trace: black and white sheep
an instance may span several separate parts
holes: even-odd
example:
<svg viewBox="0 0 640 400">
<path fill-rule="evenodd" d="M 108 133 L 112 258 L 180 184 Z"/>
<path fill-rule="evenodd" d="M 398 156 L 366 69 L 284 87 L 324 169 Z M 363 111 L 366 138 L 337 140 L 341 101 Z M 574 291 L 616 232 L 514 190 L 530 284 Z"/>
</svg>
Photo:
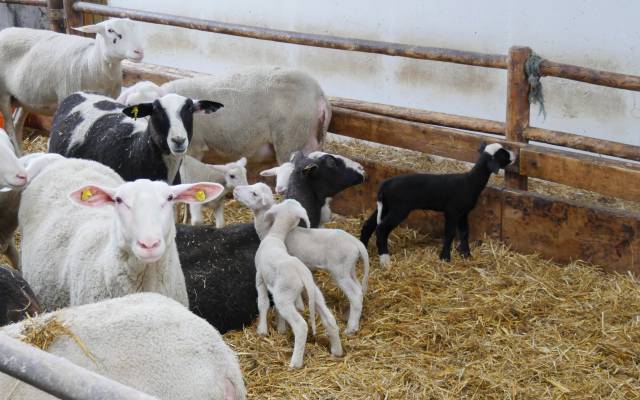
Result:
<svg viewBox="0 0 640 400">
<path fill-rule="evenodd" d="M 458 229 L 460 242 L 458 250 L 463 257 L 470 257 L 468 215 L 475 206 L 492 173 L 496 173 L 515 161 L 514 154 L 497 143 L 481 146 L 479 159 L 471 170 L 465 173 L 447 174 L 410 174 L 394 177 L 381 182 L 377 197 L 377 208 L 362 226 L 361 240 L 366 246 L 374 230 L 376 234 L 376 241 L 381 264 L 386 266 L 390 264 L 388 245 L 388 236 L 412 211 L 418 209 L 444 212 L 445 220 L 445 229 L 442 249 L 440 253 L 440 259 L 449 261 L 451 257 L 451 244 Z"/>
<path fill-rule="evenodd" d="M 179 183 L 179 167 L 192 138 L 194 113 L 211 113 L 221 108 L 222 104 L 205 100 L 196 101 L 174 94 L 170 94 L 152 102 L 126 107 L 105 96 L 81 92 L 77 92 L 63 100 L 54 117 L 49 144 L 49 151 L 69 157 L 89 159 L 100 162 L 110 167 L 128 181 L 144 178 L 152 180 L 163 180 L 169 183 Z M 147 121 L 144 117 L 151 116 Z"/>
<path fill-rule="evenodd" d="M 5 265 L 0 265 L 0 326 L 20 321 L 28 316 L 32 317 L 43 312 L 43 310 L 29 285 L 18 271 Z"/>
<path fill-rule="evenodd" d="M 2 57 L 0 64 L 0 109 L 8 131 L 17 150 L 21 148 L 21 130 L 28 112 L 52 115 L 61 101 L 74 92 L 81 90 L 94 91 L 114 98 L 119 94 L 122 83 L 121 61 L 125 59 L 136 62 L 142 61 L 144 53 L 133 21 L 126 19 L 110 19 L 97 24 L 74 28 L 82 32 L 96 34 L 96 40 L 84 37 L 28 28 L 6 28 L 0 32 L 0 53 Z M 24 108 L 27 112 L 21 112 L 14 127 L 11 110 L 12 102 Z"/>
</svg>

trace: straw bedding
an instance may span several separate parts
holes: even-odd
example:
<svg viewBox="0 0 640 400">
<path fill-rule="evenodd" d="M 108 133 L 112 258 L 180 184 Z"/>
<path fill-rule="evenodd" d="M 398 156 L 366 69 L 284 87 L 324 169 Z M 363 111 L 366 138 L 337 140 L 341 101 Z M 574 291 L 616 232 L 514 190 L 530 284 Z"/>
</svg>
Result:
<svg viewBox="0 0 640 400">
<path fill-rule="evenodd" d="M 483 398 L 510 399 L 539 398 L 640 398 L 640 287 L 636 278 L 628 275 L 606 274 L 596 267 L 580 262 L 560 266 L 534 255 L 521 255 L 496 242 L 487 240 L 472 247 L 473 259 L 461 260 L 454 254 L 451 264 L 438 261 L 439 240 L 405 228 L 399 228 L 391 234 L 392 268 L 380 268 L 376 256 L 372 256 L 372 270 L 359 333 L 352 337 L 341 336 L 346 354 L 338 359 L 330 357 L 326 335 L 321 327 L 316 339 L 309 337 L 302 370 L 289 370 L 288 363 L 293 344 L 292 334 L 281 335 L 276 332 L 272 315 L 269 337 L 258 337 L 253 325 L 243 331 L 227 333 L 224 338 L 238 353 L 251 399 L 376 399 Z M 318 272 L 317 281 L 343 330 L 349 304 L 325 273 Z M 229 223 L 251 221 L 251 213 L 230 199 L 225 210 Z M 338 217 L 330 226 L 345 229 L 357 236 L 362 219 Z M 331 142 L 329 147 L 342 153 L 370 151 L 347 144 Z M 409 154 L 400 161 L 422 163 L 431 157 L 412 158 Z M 450 170 L 462 168 L 456 164 L 441 166 Z"/>
</svg>

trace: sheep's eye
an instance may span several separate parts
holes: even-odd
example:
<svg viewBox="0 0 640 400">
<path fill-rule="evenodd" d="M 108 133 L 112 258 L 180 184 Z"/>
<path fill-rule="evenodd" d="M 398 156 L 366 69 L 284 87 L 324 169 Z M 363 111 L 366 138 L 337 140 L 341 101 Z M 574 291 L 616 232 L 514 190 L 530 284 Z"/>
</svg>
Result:
<svg viewBox="0 0 640 400">
<path fill-rule="evenodd" d="M 235 179 L 236 177 L 236 176 L 232 174 L 231 176 L 230 174 L 230 178 L 232 179 Z"/>
<path fill-rule="evenodd" d="M 108 31 L 108 33 L 114 33 L 114 30 L 110 28 L 106 31 Z"/>
<path fill-rule="evenodd" d="M 116 203 L 118 204 L 122 204 L 123 201 L 122 200 L 120 197 L 116 197 L 115 200 Z"/>
<path fill-rule="evenodd" d="M 257 193 L 256 192 L 252 192 L 252 195 L 255 197 L 257 197 Z"/>
<path fill-rule="evenodd" d="M 171 194 L 167 197 L 167 201 L 171 201 L 174 200 L 174 196 L 175 195 Z"/>
</svg>

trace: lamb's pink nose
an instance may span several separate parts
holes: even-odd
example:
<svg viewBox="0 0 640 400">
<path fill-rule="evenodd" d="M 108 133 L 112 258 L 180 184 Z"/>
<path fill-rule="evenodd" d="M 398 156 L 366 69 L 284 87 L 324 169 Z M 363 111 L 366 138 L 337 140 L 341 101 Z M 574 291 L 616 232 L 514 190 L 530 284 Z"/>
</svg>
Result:
<svg viewBox="0 0 640 400">
<path fill-rule="evenodd" d="M 28 179 L 28 177 L 26 174 L 22 174 L 20 173 L 15 176 L 18 182 L 21 182 L 22 184 L 26 184 Z"/>
<path fill-rule="evenodd" d="M 157 247 L 161 244 L 159 239 L 157 240 L 138 240 L 137 243 L 142 249 L 152 249 Z"/>
</svg>

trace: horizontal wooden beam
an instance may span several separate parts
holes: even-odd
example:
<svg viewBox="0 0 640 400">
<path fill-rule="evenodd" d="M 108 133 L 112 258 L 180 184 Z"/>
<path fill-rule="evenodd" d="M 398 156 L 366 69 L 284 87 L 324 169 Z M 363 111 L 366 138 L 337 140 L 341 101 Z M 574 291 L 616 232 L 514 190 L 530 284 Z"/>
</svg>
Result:
<svg viewBox="0 0 640 400">
<path fill-rule="evenodd" d="M 600 139 L 587 137 L 574 134 L 533 127 L 525 128 L 525 137 L 529 140 L 537 141 L 542 143 L 551 144 L 594 153 L 622 158 L 636 161 L 640 161 L 640 146 L 636 146 L 627 144 Z"/>
<path fill-rule="evenodd" d="M 351 99 L 338 97 L 330 97 L 330 101 L 333 106 L 359 111 L 402 119 L 409 121 L 418 122 L 460 129 L 501 135 L 505 135 L 505 124 L 501 122 L 471 117 L 455 115 L 412 108 L 394 106 Z"/>
<path fill-rule="evenodd" d="M 0 3 L 10 4 L 23 5 L 32 6 L 47 7 L 47 1 L 45 0 L 0 0 Z"/>
<path fill-rule="evenodd" d="M 145 63 L 134 63 L 126 60 L 122 62 L 123 76 L 123 86 L 130 86 L 140 81 L 146 80 L 161 85 L 172 80 L 203 75 L 207 75 L 198 72 Z"/>
<path fill-rule="evenodd" d="M 609 196 L 636 201 L 640 201 L 640 185 L 635 184 L 640 181 L 640 165 L 633 163 L 606 159 L 564 151 L 560 151 L 542 147 L 529 145 L 520 150 L 520 168 L 521 174 L 531 177 L 556 182 L 574 187 L 597 192 Z"/>
<path fill-rule="evenodd" d="M 76 2 L 73 7 L 75 11 L 114 17 L 128 18 L 146 22 L 180 27 L 210 32 L 257 39 L 308 46 L 402 57 L 445 62 L 502 69 L 506 69 L 506 57 L 503 55 L 420 46 L 389 42 L 377 41 L 317 34 L 313 34 L 221 22 L 125 8 L 121 8 L 84 2 Z"/>
<path fill-rule="evenodd" d="M 595 69 L 543 60 L 540 65 L 540 72 L 542 76 L 550 76 L 588 83 L 608 87 L 636 91 L 640 91 L 640 76 L 637 76 L 605 71 Z"/>
</svg>

